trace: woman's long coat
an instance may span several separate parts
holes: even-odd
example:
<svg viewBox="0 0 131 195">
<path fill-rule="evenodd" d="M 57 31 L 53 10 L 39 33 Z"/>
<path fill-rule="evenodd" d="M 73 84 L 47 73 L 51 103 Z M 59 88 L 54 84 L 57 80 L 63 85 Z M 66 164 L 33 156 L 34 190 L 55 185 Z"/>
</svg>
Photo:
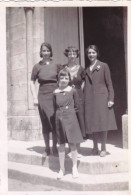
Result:
<svg viewBox="0 0 131 195">
<path fill-rule="evenodd" d="M 85 121 L 86 131 L 88 133 L 104 131 L 117 129 L 113 106 L 112 108 L 108 108 L 108 101 L 113 101 L 114 103 L 114 92 L 111 79 L 110 72 L 109 68 L 107 64 L 97 60 L 97 62 L 94 67 L 92 71 L 90 71 L 89 67 L 86 69 L 85 74 L 85 78 L 84 97 L 85 117 Z"/>
</svg>

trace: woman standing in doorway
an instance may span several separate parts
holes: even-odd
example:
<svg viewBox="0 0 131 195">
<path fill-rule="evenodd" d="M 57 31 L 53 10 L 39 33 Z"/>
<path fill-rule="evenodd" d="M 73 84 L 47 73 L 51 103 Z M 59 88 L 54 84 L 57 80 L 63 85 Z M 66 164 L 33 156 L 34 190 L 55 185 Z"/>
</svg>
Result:
<svg viewBox="0 0 131 195">
<path fill-rule="evenodd" d="M 43 156 L 47 156 L 50 155 L 50 152 L 49 133 L 52 132 L 53 143 L 53 147 L 52 151 L 54 155 L 58 153 L 56 145 L 57 143 L 56 135 L 55 130 L 54 108 L 53 101 L 53 92 L 57 87 L 57 66 L 53 64 L 53 62 L 51 58 L 53 54 L 52 53 L 52 49 L 50 44 L 48 43 L 42 43 L 40 50 L 40 56 L 42 59 L 40 62 L 33 67 L 31 78 L 31 89 L 33 97 L 34 103 L 34 105 L 38 105 L 38 108 L 42 124 L 42 131 L 45 143 L 45 150 L 43 154 Z M 37 97 L 35 87 L 35 83 L 37 79 L 39 83 L 39 88 L 38 99 Z"/>
<path fill-rule="evenodd" d="M 100 156 L 102 157 L 106 156 L 106 143 L 108 130 L 116 130 L 117 128 L 113 107 L 114 103 L 114 92 L 109 68 L 107 64 L 102 62 L 98 60 L 99 56 L 99 52 L 97 46 L 95 45 L 90 45 L 86 50 L 86 55 L 87 55 L 90 62 L 90 66 L 86 68 L 85 75 L 85 79 L 84 96 L 85 116 L 85 120 L 86 132 L 89 134 L 93 134 L 93 142 L 94 146 L 93 151 L 92 150 L 93 155 L 97 155 L 99 151 L 98 148 L 98 135 L 100 136 L 101 142 L 101 149 Z"/>
</svg>

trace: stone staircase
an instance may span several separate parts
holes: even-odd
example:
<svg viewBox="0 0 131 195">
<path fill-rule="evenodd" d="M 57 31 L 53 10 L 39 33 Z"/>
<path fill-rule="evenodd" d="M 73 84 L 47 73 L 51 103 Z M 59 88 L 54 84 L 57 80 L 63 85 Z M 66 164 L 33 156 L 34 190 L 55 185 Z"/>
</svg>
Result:
<svg viewBox="0 0 131 195">
<path fill-rule="evenodd" d="M 57 175 L 59 168 L 59 158 L 52 155 L 48 157 L 41 157 L 44 150 L 44 145 L 43 141 L 28 142 L 20 141 L 15 141 L 11 140 L 8 144 L 9 152 L 8 156 L 9 162 L 9 172 L 8 174 L 9 178 L 17 179 L 25 182 L 29 182 L 34 184 L 39 184 L 48 185 L 61 188 L 62 190 L 79 191 L 127 191 L 129 187 L 128 158 L 128 150 L 116 147 L 116 146 L 111 144 L 107 144 L 107 149 L 108 153 L 106 157 L 102 158 L 98 156 L 91 156 L 92 141 L 88 140 L 81 144 L 81 149 L 82 157 L 78 159 L 79 178 L 73 180 L 71 172 L 72 162 L 71 158 L 67 155 L 68 151 L 68 147 L 66 147 L 66 154 L 65 165 L 66 173 L 62 180 L 57 180 Z"/>
</svg>

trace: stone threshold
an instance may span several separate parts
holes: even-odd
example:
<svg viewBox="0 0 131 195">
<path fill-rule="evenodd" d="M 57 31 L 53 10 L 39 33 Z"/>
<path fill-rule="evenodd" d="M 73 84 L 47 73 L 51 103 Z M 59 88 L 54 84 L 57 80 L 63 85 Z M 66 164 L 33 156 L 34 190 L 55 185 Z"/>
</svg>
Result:
<svg viewBox="0 0 131 195">
<path fill-rule="evenodd" d="M 72 176 L 71 172 L 66 171 L 66 173 L 62 180 L 57 180 L 57 171 L 53 171 L 46 167 L 42 167 L 34 165 L 29 165 L 21 163 L 9 162 L 9 170 L 8 174 L 9 178 L 20 180 L 25 182 L 29 182 L 35 185 L 36 184 L 40 184 L 58 187 L 64 190 L 77 191 L 123 191 L 128 190 L 129 186 L 128 181 L 129 176 L 128 173 L 120 173 L 95 175 L 85 174 L 79 173 L 79 178 L 75 179 L 72 178 Z"/>
</svg>

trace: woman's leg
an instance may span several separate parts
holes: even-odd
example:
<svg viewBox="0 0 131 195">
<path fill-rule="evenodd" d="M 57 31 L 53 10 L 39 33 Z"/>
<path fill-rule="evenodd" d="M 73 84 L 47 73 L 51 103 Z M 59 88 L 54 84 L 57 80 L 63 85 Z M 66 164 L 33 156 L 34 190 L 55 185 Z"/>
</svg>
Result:
<svg viewBox="0 0 131 195">
<path fill-rule="evenodd" d="M 102 132 L 101 133 L 101 151 L 106 151 L 106 147 L 107 135 L 108 131 L 104 131 Z"/>
<path fill-rule="evenodd" d="M 47 156 L 50 155 L 50 150 L 49 137 L 49 133 L 43 133 L 43 135 L 45 143 L 45 150 L 43 154 L 43 155 Z"/>
<path fill-rule="evenodd" d="M 54 132 L 52 132 L 52 134 L 53 146 L 52 151 L 54 155 L 58 155 L 57 144 L 57 140 L 56 133 Z"/>
<path fill-rule="evenodd" d="M 106 156 L 106 147 L 107 135 L 108 131 L 104 131 L 102 132 L 101 133 L 101 151 L 100 156 L 102 157 Z"/>
<path fill-rule="evenodd" d="M 93 133 L 93 152 L 92 150 L 93 155 L 97 155 L 98 153 L 98 133 L 94 132 L 96 133 Z"/>
<path fill-rule="evenodd" d="M 71 150 L 72 160 L 73 166 L 72 170 L 73 178 L 75 178 L 79 177 L 77 167 L 77 153 L 76 144 L 70 143 L 69 143 Z"/>
<path fill-rule="evenodd" d="M 82 154 L 81 156 L 80 143 L 78 143 L 76 144 L 77 152 L 77 158 L 81 158 Z"/>
<path fill-rule="evenodd" d="M 65 172 L 65 165 L 64 167 L 65 160 L 65 144 L 60 144 L 58 148 L 59 154 L 60 170 L 58 174 L 57 179 L 62 179 L 63 176 Z"/>
</svg>

